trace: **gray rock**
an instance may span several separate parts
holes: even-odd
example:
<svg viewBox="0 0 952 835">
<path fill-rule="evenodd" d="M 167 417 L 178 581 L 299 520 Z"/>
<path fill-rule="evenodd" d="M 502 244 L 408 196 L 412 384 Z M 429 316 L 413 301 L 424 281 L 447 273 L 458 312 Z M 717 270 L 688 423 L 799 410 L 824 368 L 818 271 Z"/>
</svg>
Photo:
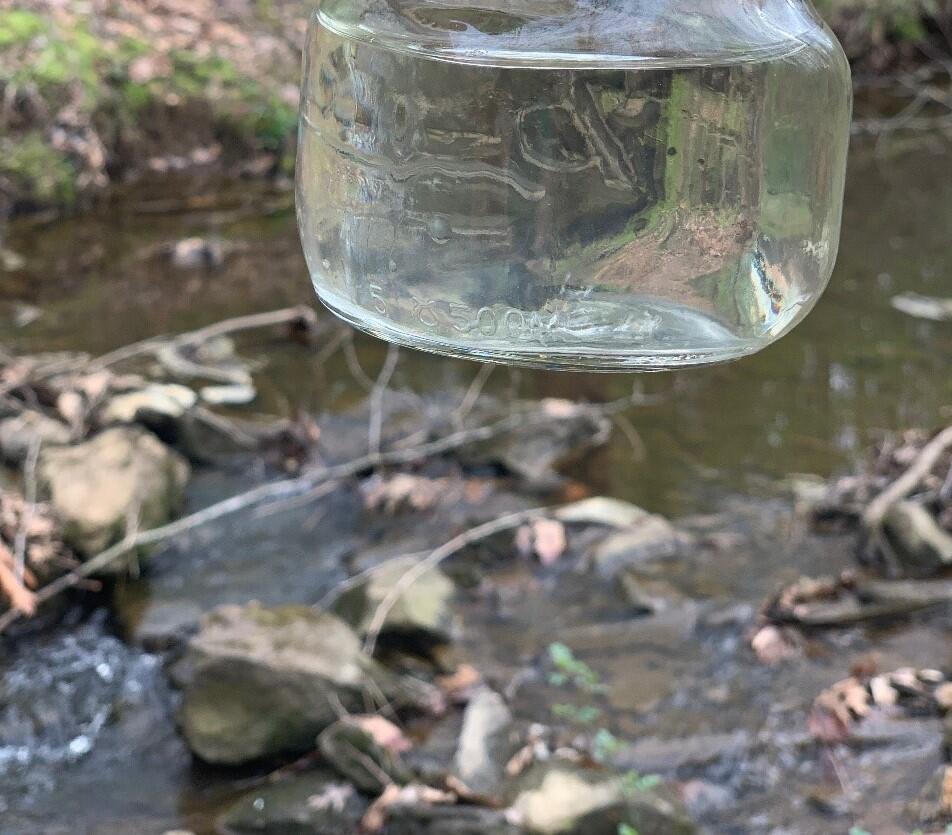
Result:
<svg viewBox="0 0 952 835">
<path fill-rule="evenodd" d="M 546 486 L 559 482 L 557 471 L 585 452 L 606 442 L 611 433 L 611 421 L 596 408 L 564 400 L 548 399 L 541 402 L 542 418 L 528 417 L 524 425 L 482 444 L 475 444 L 457 452 L 457 456 L 465 462 L 475 464 L 496 463 L 533 485 Z"/>
<path fill-rule="evenodd" d="M 519 835 L 525 831 L 508 820 L 505 812 L 476 806 L 452 805 L 448 806 L 397 803 L 388 809 L 387 835 Z"/>
<path fill-rule="evenodd" d="M 413 774 L 396 754 L 376 742 L 371 734 L 352 719 L 340 719 L 324 730 L 317 738 L 318 748 L 328 765 L 362 791 L 374 795 L 381 793 L 389 783 L 403 785 L 413 780 Z"/>
<path fill-rule="evenodd" d="M 501 695 L 486 687 L 482 687 L 473 694 L 465 710 L 462 727 L 454 759 L 454 774 L 475 795 L 489 799 L 497 800 L 507 780 L 505 766 L 518 746 L 518 741 L 514 739 L 512 714 Z"/>
<path fill-rule="evenodd" d="M 620 825 L 627 824 L 643 835 L 689 835 L 696 830 L 679 804 L 656 791 L 639 789 L 630 785 L 622 775 L 600 770 L 591 770 L 564 763 L 549 763 L 534 766 L 520 779 L 512 806 L 528 830 L 539 835 L 617 835 Z"/>
<path fill-rule="evenodd" d="M 652 559 L 665 558 L 677 555 L 685 540 L 685 536 L 661 515 L 648 514 L 633 526 L 610 534 L 595 547 L 591 556 L 592 565 L 598 574 L 604 578 L 614 577 L 623 569 L 638 565 Z"/>
<path fill-rule="evenodd" d="M 38 479 L 40 489 L 63 524 L 64 539 L 75 549 L 84 555 L 93 555 L 122 539 L 131 519 L 142 531 L 168 522 L 179 505 L 190 471 L 186 461 L 145 430 L 131 427 L 118 427 L 104 431 L 90 440 L 76 446 L 47 448 L 40 453 Z"/>
<path fill-rule="evenodd" d="M 68 444 L 71 439 L 70 428 L 60 421 L 33 410 L 28 410 L 16 415 L 0 420 L 0 458 L 7 463 L 13 465 L 21 465 L 28 457 L 32 448 L 37 445 L 41 448 Z"/>
<path fill-rule="evenodd" d="M 448 641 L 452 623 L 451 601 L 455 591 L 453 583 L 437 567 L 424 572 L 397 597 L 384 622 L 382 632 L 410 638 L 439 643 Z M 338 598 L 333 607 L 334 612 L 362 634 L 366 633 L 377 609 L 401 580 L 420 561 L 412 557 L 389 560 L 369 573 L 362 582 Z"/>
<path fill-rule="evenodd" d="M 952 535 L 941 528 L 932 514 L 919 503 L 907 500 L 895 503 L 886 514 L 883 524 L 885 532 L 902 567 L 908 575 L 922 577 L 929 576 L 952 564 Z"/>
<path fill-rule="evenodd" d="M 617 528 L 627 528 L 635 526 L 650 516 L 648 512 L 632 503 L 609 497 L 596 496 L 561 506 L 553 514 L 558 520 L 568 524 L 594 524 Z"/>
<path fill-rule="evenodd" d="M 180 646 L 198 629 L 203 613 L 197 605 L 188 601 L 161 601 L 153 605 L 147 605 L 141 611 L 141 617 L 132 625 L 130 630 L 135 642 L 150 652 L 162 652 Z"/>
<path fill-rule="evenodd" d="M 363 708 L 367 699 L 382 695 L 394 705 L 432 706 L 433 689 L 414 680 L 387 673 L 363 653 L 358 636 L 336 616 L 297 605 L 267 609 L 256 604 L 244 606 L 222 606 L 206 617 L 198 634 L 192 638 L 172 674 L 185 689 L 180 719 L 184 737 L 194 753 L 212 763 L 235 764 L 279 753 L 305 750 L 312 746 L 315 736 L 337 719 L 341 708 L 355 712 Z"/>
<path fill-rule="evenodd" d="M 354 789 L 329 772 L 319 770 L 306 773 L 248 793 L 222 815 L 216 823 L 216 831 L 222 835 L 351 835 L 358 830 L 359 821 L 368 803 Z"/>
</svg>

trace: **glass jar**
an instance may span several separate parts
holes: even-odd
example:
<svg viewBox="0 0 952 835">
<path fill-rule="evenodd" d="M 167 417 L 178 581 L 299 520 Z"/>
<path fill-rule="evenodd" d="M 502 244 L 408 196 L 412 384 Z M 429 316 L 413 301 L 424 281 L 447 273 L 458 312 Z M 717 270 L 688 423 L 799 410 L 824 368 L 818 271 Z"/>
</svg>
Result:
<svg viewBox="0 0 952 835">
<path fill-rule="evenodd" d="M 851 105 L 850 73 L 844 53 L 808 2 L 800 0 L 325 0 L 311 21 L 305 60 L 297 182 L 299 225 L 312 280 L 323 302 L 343 319 L 386 340 L 440 353 L 508 363 L 567 369 L 654 370 L 727 361 L 752 353 L 780 337 L 807 314 L 829 280 L 837 250 Z"/>
</svg>

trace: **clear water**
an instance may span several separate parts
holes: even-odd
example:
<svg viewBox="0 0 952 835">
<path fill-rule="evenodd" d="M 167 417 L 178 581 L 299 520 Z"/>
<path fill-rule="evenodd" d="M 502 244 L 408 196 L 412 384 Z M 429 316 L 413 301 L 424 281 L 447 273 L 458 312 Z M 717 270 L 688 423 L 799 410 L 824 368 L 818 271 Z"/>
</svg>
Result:
<svg viewBox="0 0 952 835">
<path fill-rule="evenodd" d="M 298 175 L 299 221 L 312 279 L 323 301 L 343 318 L 386 339 L 443 353 L 563 368 L 653 369 L 724 361 L 757 351 L 791 328 L 811 308 L 830 276 L 836 253 L 849 118 L 849 80 L 837 48 L 822 29 L 703 65 L 684 59 L 670 67 L 657 60 L 612 66 L 521 54 L 449 54 L 340 24 L 322 14 L 313 29 L 307 53 Z"/>
</svg>

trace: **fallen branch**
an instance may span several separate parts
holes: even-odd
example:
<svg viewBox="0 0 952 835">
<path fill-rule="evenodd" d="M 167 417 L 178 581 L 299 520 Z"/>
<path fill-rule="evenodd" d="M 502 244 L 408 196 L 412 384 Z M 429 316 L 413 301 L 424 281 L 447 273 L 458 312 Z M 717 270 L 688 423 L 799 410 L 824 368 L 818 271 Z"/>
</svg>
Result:
<svg viewBox="0 0 952 835">
<path fill-rule="evenodd" d="M 940 432 L 921 449 L 915 459 L 905 471 L 869 503 L 863 512 L 862 521 L 869 530 L 876 534 L 880 531 L 884 518 L 892 505 L 909 495 L 933 469 L 940 458 L 952 445 L 952 425 Z"/>
<path fill-rule="evenodd" d="M 293 498 L 328 482 L 339 481 L 381 466 L 404 465 L 490 439 L 523 426 L 550 422 L 553 418 L 544 414 L 534 416 L 516 413 L 489 425 L 452 433 L 436 440 L 411 448 L 372 453 L 347 462 L 314 470 L 297 477 L 268 483 L 222 501 L 165 525 L 129 536 L 43 587 L 35 593 L 36 603 L 41 604 L 77 585 L 84 579 L 100 572 L 141 549 L 155 545 L 200 526 L 265 503 Z M 11 609 L 0 617 L 0 633 L 21 618 L 21 613 Z"/>
</svg>

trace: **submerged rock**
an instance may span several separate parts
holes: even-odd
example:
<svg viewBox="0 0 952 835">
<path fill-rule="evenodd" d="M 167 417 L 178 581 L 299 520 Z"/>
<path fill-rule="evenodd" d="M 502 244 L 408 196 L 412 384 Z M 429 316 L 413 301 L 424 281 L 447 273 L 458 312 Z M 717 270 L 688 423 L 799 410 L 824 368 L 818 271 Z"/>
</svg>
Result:
<svg viewBox="0 0 952 835">
<path fill-rule="evenodd" d="M 328 765 L 362 791 L 376 796 L 390 783 L 401 785 L 410 782 L 414 776 L 400 758 L 399 754 L 378 742 L 366 727 L 354 719 L 346 718 L 337 721 L 322 732 L 317 741 L 319 749 Z"/>
<path fill-rule="evenodd" d="M 247 794 L 221 816 L 216 823 L 216 832 L 223 835 L 351 835 L 358 830 L 360 820 L 368 802 L 358 794 L 354 787 L 341 781 L 336 775 L 324 770 L 314 770 L 258 789 Z"/>
<path fill-rule="evenodd" d="M 33 410 L 26 410 L 17 415 L 0 419 L 0 458 L 8 464 L 19 465 L 26 461 L 32 449 L 69 444 L 71 437 L 70 428 L 60 421 Z"/>
<path fill-rule="evenodd" d="M 484 443 L 473 445 L 456 453 L 457 457 L 465 463 L 478 464 L 492 463 L 500 465 L 532 485 L 547 486 L 559 481 L 557 471 L 587 450 L 605 443 L 611 434 L 611 421 L 596 407 L 565 400 L 550 398 L 539 402 L 541 414 L 532 413 L 526 417 L 525 424 Z"/>
<path fill-rule="evenodd" d="M 471 698 L 464 713 L 462 727 L 454 759 L 454 774 L 472 794 L 491 800 L 498 799 L 507 781 L 505 766 L 518 747 L 518 742 L 513 737 L 513 718 L 509 708 L 500 694 L 486 687 L 481 687 Z"/>
<path fill-rule="evenodd" d="M 596 572 L 604 578 L 614 577 L 624 569 L 636 566 L 652 559 L 672 557 L 678 554 L 685 541 L 685 535 L 677 530 L 667 519 L 658 515 L 645 513 L 634 525 L 610 534 L 595 547 L 591 556 L 592 565 Z"/>
<path fill-rule="evenodd" d="M 905 500 L 894 503 L 883 520 L 884 530 L 894 552 L 904 571 L 911 576 L 929 576 L 952 564 L 952 535 L 941 528 L 933 515 L 921 503 Z"/>
<path fill-rule="evenodd" d="M 540 835 L 617 835 L 621 825 L 626 824 L 642 835 L 690 835 L 696 830 L 680 806 L 657 792 L 636 787 L 623 777 L 611 772 L 586 769 L 570 764 L 552 763 L 533 766 L 519 781 L 513 806 L 527 830 Z"/>
<path fill-rule="evenodd" d="M 442 643 L 448 641 L 452 623 L 452 612 L 450 605 L 455 590 L 453 584 L 440 569 L 434 568 L 423 572 L 397 596 L 384 621 L 382 634 L 427 643 Z M 413 557 L 391 559 L 375 568 L 357 585 L 343 594 L 334 604 L 333 611 L 362 634 L 366 634 L 376 611 L 419 560 Z"/>
<path fill-rule="evenodd" d="M 190 471 L 186 461 L 147 431 L 131 426 L 106 430 L 80 445 L 48 448 L 41 452 L 38 468 L 38 479 L 41 491 L 49 497 L 51 507 L 63 524 L 64 540 L 82 554 L 93 555 L 125 537 L 130 521 L 143 531 L 168 522 L 179 505 Z"/>
<path fill-rule="evenodd" d="M 396 803 L 387 809 L 387 835 L 518 835 L 526 831 L 511 822 L 503 811 L 475 806 L 453 805 L 449 806 Z"/>
<path fill-rule="evenodd" d="M 648 512 L 634 504 L 611 497 L 596 496 L 588 498 L 559 507 L 554 514 L 555 518 L 567 524 L 594 524 L 617 528 L 633 527 L 650 516 Z"/>
<path fill-rule="evenodd" d="M 185 688 L 180 724 L 190 748 L 201 758 L 212 763 L 235 764 L 279 753 L 305 750 L 313 745 L 314 737 L 337 719 L 341 710 L 359 711 L 368 700 L 381 695 L 395 705 L 431 706 L 432 690 L 420 682 L 391 675 L 366 656 L 354 631 L 336 616 L 300 606 L 286 606 L 267 609 L 256 604 L 244 606 L 222 606 L 206 617 L 199 633 L 190 640 L 183 658 L 176 664 L 175 676 Z"/>
</svg>

